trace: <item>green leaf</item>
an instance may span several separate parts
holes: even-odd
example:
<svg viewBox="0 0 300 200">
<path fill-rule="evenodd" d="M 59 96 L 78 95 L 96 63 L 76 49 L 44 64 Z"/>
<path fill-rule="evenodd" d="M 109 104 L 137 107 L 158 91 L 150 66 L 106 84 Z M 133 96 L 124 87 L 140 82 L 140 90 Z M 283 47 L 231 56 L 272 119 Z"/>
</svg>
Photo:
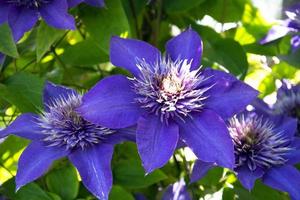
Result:
<svg viewBox="0 0 300 200">
<path fill-rule="evenodd" d="M 44 80 L 43 80 L 38 77 L 34 75 L 22 72 L 19 72 L 8 78 L 4 83 L 5 84 L 0 84 L 0 97 L 12 104 L 16 106 L 21 112 L 37 112 L 41 110 L 42 106 L 42 92 L 44 84 Z"/>
<path fill-rule="evenodd" d="M 150 174 L 145 176 L 144 170 L 140 163 L 140 161 L 136 160 L 124 160 L 115 165 L 117 166 L 114 170 L 114 180 L 116 184 L 119 184 L 125 187 L 132 188 L 140 188 L 147 187 L 151 185 L 167 178 L 167 177 L 161 170 L 157 170 Z"/>
<path fill-rule="evenodd" d="M 39 61 L 43 56 L 49 49 L 54 42 L 63 35 L 65 31 L 57 29 L 54 28 L 47 25 L 46 23 L 42 22 L 40 24 L 37 32 L 36 45 L 36 50 L 37 60 Z"/>
<path fill-rule="evenodd" d="M 80 42 L 72 46 L 66 48 L 63 55 L 61 57 L 64 63 L 67 64 L 78 66 L 85 66 L 94 65 L 98 64 L 102 62 L 106 62 L 109 60 L 108 55 L 108 54 L 103 51 L 99 46 L 100 45 L 96 45 L 94 40 L 90 39 L 89 39 L 82 42 Z"/>
<path fill-rule="evenodd" d="M 112 35 L 128 35 L 130 30 L 128 21 L 120 0 L 110 0 L 106 2 L 106 8 L 100 8 L 86 7 L 82 7 L 80 14 L 80 18 L 82 19 L 87 31 L 90 35 L 95 41 L 95 44 L 99 45 L 99 46 L 105 53 L 109 54 L 109 43 Z"/>
<path fill-rule="evenodd" d="M 175 0 L 177 1 L 171 0 L 166 0 L 162 2 L 164 3 L 163 4 L 164 8 L 165 9 L 167 13 L 171 13 L 182 12 L 186 11 L 194 7 L 199 5 L 201 3 L 205 1 L 206 0 Z"/>
<path fill-rule="evenodd" d="M 115 185 L 112 188 L 112 189 L 109 196 L 109 200 L 134 200 L 134 197 L 128 192 L 123 188 L 121 186 Z"/>
<path fill-rule="evenodd" d="M 45 191 L 37 184 L 32 182 L 24 186 L 16 193 L 15 192 L 15 179 L 13 178 L 4 183 L 1 187 L 0 190 L 0 194 L 3 194 L 10 199 L 15 200 L 55 200 L 48 195 L 46 191 Z"/>
<path fill-rule="evenodd" d="M 14 42 L 12 34 L 8 25 L 6 24 L 2 24 L 4 25 L 0 25 L 0 52 L 4 53 L 5 54 L 13 57 L 17 57 L 19 56 L 15 42 Z"/>
<path fill-rule="evenodd" d="M 71 165 L 67 165 L 62 168 L 52 170 L 51 172 L 47 174 L 46 179 L 46 183 L 49 190 L 50 191 L 54 193 L 59 195 L 62 199 L 67 200 L 75 199 L 78 193 L 79 186 L 79 182 L 77 178 L 77 173 L 76 169 L 72 166 Z"/>
</svg>

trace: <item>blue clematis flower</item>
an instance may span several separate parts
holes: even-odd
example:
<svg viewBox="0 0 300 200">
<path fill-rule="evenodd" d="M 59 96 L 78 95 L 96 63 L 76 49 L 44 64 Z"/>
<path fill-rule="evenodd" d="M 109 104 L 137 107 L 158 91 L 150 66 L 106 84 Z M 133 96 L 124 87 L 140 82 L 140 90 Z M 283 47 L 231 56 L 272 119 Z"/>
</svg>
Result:
<svg viewBox="0 0 300 200">
<path fill-rule="evenodd" d="M 106 78 L 101 81 L 87 93 L 83 99 L 83 103 L 78 110 L 88 121 L 111 128 L 121 128 L 137 124 L 137 132 L 136 141 L 143 165 L 148 173 L 166 164 L 176 148 L 177 143 L 181 140 L 194 151 L 200 160 L 216 162 L 222 166 L 232 168 L 234 163 L 233 150 L 233 145 L 223 119 L 231 116 L 240 111 L 256 97 L 257 93 L 254 89 L 238 80 L 230 74 L 216 70 L 199 68 L 202 51 L 202 41 L 198 34 L 192 29 L 188 29 L 168 42 L 166 46 L 167 52 L 166 58 L 162 56 L 158 49 L 144 42 L 138 40 L 113 37 L 110 44 L 110 59 L 114 65 L 126 68 L 133 74 L 135 78 L 129 78 L 122 75 L 117 75 Z"/>
<path fill-rule="evenodd" d="M 49 168 L 54 160 L 67 156 L 79 171 L 83 183 L 93 195 L 102 200 L 108 199 L 108 195 L 112 185 L 112 174 L 110 164 L 113 152 L 114 144 L 127 140 L 134 140 L 135 131 L 131 128 L 117 130 L 115 129 L 109 129 L 89 122 L 82 118 L 75 110 L 81 103 L 81 95 L 72 89 L 67 88 L 49 83 L 47 83 L 44 90 L 44 99 L 45 111 L 40 115 L 28 113 L 20 115 L 12 124 L 5 129 L 0 131 L 0 137 L 2 138 L 12 134 L 32 140 L 32 141 L 22 154 L 19 160 L 16 178 L 16 188 L 17 190 L 24 185 L 35 180 L 44 174 Z"/>
<path fill-rule="evenodd" d="M 291 34 L 292 35 L 291 42 L 292 52 L 293 52 L 297 51 L 300 47 L 300 3 L 297 3 L 286 10 L 285 13 L 287 15 L 288 19 L 284 20 L 280 25 L 276 25 L 271 28 L 268 33 L 260 42 L 260 44 L 265 44 L 286 36 L 287 34 Z"/>
<path fill-rule="evenodd" d="M 278 89 L 277 94 L 277 100 L 275 104 L 274 103 L 273 108 L 276 114 L 288 115 L 289 116 L 293 118 L 297 119 L 298 123 L 297 135 L 300 136 L 300 85 L 293 85 L 286 81 L 282 81 L 282 86 Z"/>
<path fill-rule="evenodd" d="M 14 40 L 17 41 L 23 36 L 25 32 L 29 31 L 36 23 L 40 16 L 45 20 L 47 24 L 56 28 L 61 29 L 75 29 L 75 21 L 73 17 L 68 13 L 68 5 L 67 0 L 0 0 L 0 24 L 8 22 L 13 34 Z"/>
<path fill-rule="evenodd" d="M 230 134 L 234 143 L 235 155 L 235 166 L 234 170 L 242 185 L 249 190 L 253 189 L 256 179 L 261 178 L 264 184 L 278 190 L 288 192 L 293 199 L 300 199 L 300 173 L 293 165 L 300 162 L 300 138 L 295 137 L 297 123 L 295 119 L 283 116 L 271 114 L 272 110 L 263 102 L 258 100 L 255 105 L 255 110 L 251 111 L 245 111 L 241 113 L 229 120 L 228 126 Z M 211 168 L 217 165 L 213 163 L 204 162 L 197 160 L 194 166 L 191 179 L 193 182 L 203 177 L 210 168 Z"/>
<path fill-rule="evenodd" d="M 88 4 L 89 5 L 97 7 L 104 7 L 105 5 L 105 4 L 104 0 L 68 0 L 68 3 L 69 7 L 73 7 L 79 4 L 80 3 L 84 2 Z"/>
<path fill-rule="evenodd" d="M 162 200 L 192 200 L 191 196 L 190 195 L 187 190 L 185 183 L 183 179 L 182 179 L 177 182 L 173 184 L 168 186 L 162 197 Z"/>
</svg>

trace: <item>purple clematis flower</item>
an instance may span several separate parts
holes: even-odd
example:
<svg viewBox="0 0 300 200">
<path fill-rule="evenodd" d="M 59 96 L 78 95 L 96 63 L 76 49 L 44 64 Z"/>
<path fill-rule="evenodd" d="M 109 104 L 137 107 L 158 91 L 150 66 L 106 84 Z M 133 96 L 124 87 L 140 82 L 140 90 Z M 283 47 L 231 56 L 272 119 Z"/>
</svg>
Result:
<svg viewBox="0 0 300 200">
<path fill-rule="evenodd" d="M 89 5 L 97 7 L 104 7 L 105 5 L 105 4 L 104 0 L 67 0 L 68 2 L 69 7 L 73 7 L 83 2 L 87 3 Z"/>
<path fill-rule="evenodd" d="M 262 101 L 258 101 L 257 106 L 254 111 L 245 111 L 241 113 L 229 120 L 228 126 L 230 134 L 234 143 L 235 155 L 235 166 L 234 170 L 242 185 L 250 191 L 253 187 L 256 180 L 257 179 L 261 178 L 264 184 L 278 190 L 288 192 L 293 199 L 300 199 L 300 172 L 292 166 L 300 162 L 300 138 L 295 137 L 297 123 L 295 119 L 283 116 L 271 114 L 272 110 Z M 191 180 L 195 181 L 203 177 L 210 168 L 216 166 L 216 164 L 204 162 L 197 160 L 193 169 Z"/>
<path fill-rule="evenodd" d="M 68 13 L 68 7 L 67 0 L 0 0 L 0 24 L 8 22 L 13 34 L 14 40 L 17 41 L 23 36 L 25 32 L 29 31 L 36 23 L 40 16 L 45 20 L 47 24 L 56 28 L 61 29 L 75 29 L 75 21 L 73 17 Z"/>
<path fill-rule="evenodd" d="M 162 197 L 162 200 L 192 200 L 191 196 L 190 195 L 187 190 L 185 183 L 183 179 L 181 179 L 181 180 L 173 184 L 168 186 Z"/>
<path fill-rule="evenodd" d="M 292 51 L 294 52 L 298 50 L 300 47 L 300 3 L 298 3 L 293 6 L 289 8 L 285 11 L 286 16 L 287 14 L 288 19 L 284 20 L 280 25 L 276 25 L 271 28 L 268 33 L 260 42 L 260 44 L 265 44 L 286 36 L 287 34 L 291 34 L 292 35 L 291 42 Z"/>
<path fill-rule="evenodd" d="M 17 190 L 26 184 L 33 181 L 43 175 L 49 168 L 54 160 L 67 156 L 79 171 L 83 183 L 93 195 L 102 200 L 108 199 L 108 195 L 112 185 L 112 175 L 110 163 L 113 152 L 114 144 L 127 140 L 134 140 L 135 132 L 132 128 L 120 129 L 109 129 L 89 122 L 82 118 L 75 110 L 81 103 L 81 95 L 72 89 L 67 88 L 49 83 L 47 83 L 44 90 L 44 99 L 45 111 L 40 115 L 28 113 L 20 115 L 12 124 L 5 129 L 0 131 L 0 138 L 6 137 L 7 135 L 12 134 L 32 140 L 32 141 L 22 154 L 19 160 L 16 178 L 16 188 Z"/>
<path fill-rule="evenodd" d="M 143 165 L 148 173 L 166 164 L 176 148 L 178 141 L 182 140 L 186 145 L 190 147 L 200 160 L 216 162 L 222 166 L 232 168 L 234 163 L 233 150 L 233 145 L 223 119 L 230 117 L 241 110 L 256 97 L 257 93 L 254 89 L 238 80 L 230 74 L 216 70 L 199 68 L 202 51 L 202 41 L 198 34 L 192 29 L 188 29 L 168 42 L 166 46 L 167 52 L 166 58 L 162 56 L 158 49 L 144 42 L 137 40 L 112 37 L 110 45 L 110 58 L 112 63 L 117 66 L 121 66 L 127 69 L 133 74 L 135 78 L 129 78 L 122 75 L 116 75 L 103 79 L 83 97 L 83 103 L 78 110 L 88 121 L 111 128 L 120 128 L 137 124 L 137 132 L 136 141 Z"/>
<path fill-rule="evenodd" d="M 276 114 L 287 115 L 293 118 L 297 118 L 298 124 L 297 135 L 300 136 L 300 85 L 292 85 L 288 82 L 283 80 L 282 85 L 278 90 L 277 95 L 277 100 L 275 104 L 274 103 L 273 108 Z"/>
</svg>

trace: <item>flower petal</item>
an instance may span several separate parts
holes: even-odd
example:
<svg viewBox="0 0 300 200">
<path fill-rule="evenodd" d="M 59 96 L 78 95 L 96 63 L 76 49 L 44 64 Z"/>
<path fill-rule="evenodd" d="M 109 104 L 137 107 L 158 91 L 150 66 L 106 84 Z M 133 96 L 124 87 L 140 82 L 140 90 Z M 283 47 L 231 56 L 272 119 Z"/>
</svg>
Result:
<svg viewBox="0 0 300 200">
<path fill-rule="evenodd" d="M 300 163 L 300 150 L 298 149 L 296 150 L 292 150 L 286 155 L 285 156 L 286 159 L 288 160 L 287 163 L 288 164 L 292 165 Z"/>
<path fill-rule="evenodd" d="M 52 106 L 56 99 L 61 98 L 69 99 L 70 95 L 77 95 L 78 93 L 74 90 L 73 89 L 58 85 L 54 84 L 50 82 L 46 82 L 43 92 L 43 100 L 45 109 L 48 110 L 50 105 L 51 106 Z"/>
<path fill-rule="evenodd" d="M 231 138 L 229 134 L 226 126 L 222 118 L 212 111 L 208 110 L 203 110 L 200 114 L 194 115 L 192 119 L 188 119 L 184 122 L 178 121 L 180 129 L 180 135 L 182 139 L 193 151 L 198 158 L 203 161 L 208 162 L 214 162 L 218 165 L 229 168 L 233 168 L 234 164 L 234 155 L 233 144 Z"/>
<path fill-rule="evenodd" d="M 75 21 L 73 17 L 69 14 L 68 13 L 68 5 L 66 0 L 53 0 L 49 3 L 44 5 L 39 8 L 39 11 L 44 20 L 50 25 L 56 28 L 61 29 L 69 29 L 73 30 L 76 28 L 75 25 Z"/>
<path fill-rule="evenodd" d="M 291 28 L 284 26 L 280 25 L 276 25 L 272 27 L 264 38 L 260 40 L 260 44 L 265 44 L 273 41 L 285 36 L 286 35 L 291 31 L 292 31 Z"/>
<path fill-rule="evenodd" d="M 240 81 L 230 74 L 217 70 L 209 69 L 205 69 L 202 74 L 209 79 L 203 84 L 208 86 L 206 87 L 212 86 L 205 94 L 209 97 L 204 102 L 205 107 L 218 113 L 224 119 L 229 118 L 241 111 L 257 97 L 258 92 L 248 85 Z"/>
<path fill-rule="evenodd" d="M 18 7 L 14 6 L 10 8 L 8 16 L 8 23 L 12 31 L 13 35 L 15 41 L 17 41 L 23 36 L 25 32 L 29 31 L 36 23 L 38 19 L 38 14 L 36 10 L 25 7 Z"/>
<path fill-rule="evenodd" d="M 114 145 L 115 144 L 121 143 L 126 141 L 130 141 L 135 142 L 136 140 L 136 126 L 133 126 L 128 128 L 118 129 L 115 133 L 111 134 L 106 135 L 108 136 L 102 136 L 105 137 L 105 141 L 103 142 Z"/>
<path fill-rule="evenodd" d="M 297 131 L 297 119 L 284 116 L 275 116 L 271 118 L 276 125 L 277 125 L 276 129 L 279 133 L 280 132 L 287 137 L 294 137 Z"/>
<path fill-rule="evenodd" d="M 132 73 L 135 77 L 139 77 L 140 73 L 140 71 L 137 66 L 138 59 L 139 60 L 140 60 L 144 59 L 147 63 L 151 64 L 155 64 L 160 58 L 160 53 L 158 49 L 149 44 L 145 42 L 133 39 L 125 39 L 118 37 L 115 36 L 111 38 L 110 45 L 110 59 L 112 63 L 113 64 L 119 67 L 122 67 L 126 69 Z"/>
<path fill-rule="evenodd" d="M 261 168 L 258 168 L 254 171 L 250 171 L 248 167 L 246 166 L 242 166 L 244 167 L 240 167 L 235 170 L 237 173 L 238 178 L 241 183 L 246 189 L 251 190 L 254 186 L 256 179 L 261 178 L 263 176 L 264 172 Z"/>
<path fill-rule="evenodd" d="M 56 160 L 65 156 L 69 153 L 63 149 L 43 146 L 43 144 L 38 142 L 32 142 L 23 152 L 19 160 L 18 167 L 17 175 L 16 176 L 16 190 L 17 190 L 26 184 L 35 180 L 44 174 L 49 168 L 54 160 Z"/>
<path fill-rule="evenodd" d="M 83 150 L 80 149 L 69 155 L 69 158 L 78 170 L 80 175 L 82 179 L 83 184 L 86 186 L 89 191 L 99 199 L 107 200 L 110 191 L 112 186 L 112 181 L 111 162 L 113 151 L 113 146 L 106 144 L 100 144 L 93 147 Z"/>
<path fill-rule="evenodd" d="M 69 0 L 67 1 L 68 3 L 68 7 L 71 8 L 76 6 L 85 0 Z"/>
<path fill-rule="evenodd" d="M 0 138 L 2 138 L 8 136 L 9 134 L 13 134 L 18 136 L 21 137 L 32 140 L 38 140 L 42 138 L 43 136 L 37 120 L 39 116 L 35 114 L 27 113 L 23 114 L 22 114 L 15 119 L 8 127 L 0 131 Z"/>
<path fill-rule="evenodd" d="M 178 127 L 175 123 L 171 122 L 167 125 L 161 122 L 159 117 L 152 115 L 154 116 L 141 117 L 138 121 L 136 140 L 139 154 L 142 160 L 143 166 L 148 174 L 156 169 L 161 167 L 166 164 L 172 155 L 177 145 L 179 135 L 179 131 Z"/>
<path fill-rule="evenodd" d="M 78 112 L 88 120 L 94 123 L 111 128 L 123 128 L 131 126 L 136 124 L 141 112 L 139 107 L 134 103 L 135 94 L 132 89 L 131 83 L 125 76 L 119 75 L 114 75 L 116 76 L 111 76 L 102 80 L 88 92 L 83 96 L 83 104 L 79 107 Z"/>
<path fill-rule="evenodd" d="M 177 36 L 173 38 L 167 42 L 166 47 L 167 53 L 171 58 L 174 61 L 178 59 L 186 59 L 191 62 L 192 60 L 191 66 L 191 70 L 194 70 L 200 67 L 200 63 L 202 55 L 203 48 L 203 44 L 201 39 L 197 32 L 196 32 L 190 28 L 188 29 Z"/>
<path fill-rule="evenodd" d="M 200 160 L 196 160 L 196 161 L 193 168 L 191 176 L 191 183 L 192 183 L 196 182 L 204 177 L 208 171 L 214 167 L 215 167 L 215 164 L 211 162 L 204 162 Z"/>
<path fill-rule="evenodd" d="M 187 190 L 185 183 L 183 179 L 181 179 L 181 180 L 173 184 L 168 186 L 165 192 L 162 197 L 162 200 L 192 200 L 191 196 L 190 195 Z"/>
<path fill-rule="evenodd" d="M 292 198 L 296 200 L 300 199 L 300 172 L 295 168 L 292 166 L 286 165 L 284 166 L 271 168 L 263 177 L 263 182 L 267 185 L 278 190 L 288 192 Z"/>
<path fill-rule="evenodd" d="M 298 35 L 296 35 L 291 38 L 291 42 L 292 52 L 296 52 L 300 47 L 300 36 Z"/>
<path fill-rule="evenodd" d="M 8 14 L 9 8 L 7 3 L 0 1 L 0 25 L 4 23 L 8 20 Z"/>
<path fill-rule="evenodd" d="M 86 3 L 92 6 L 99 7 L 104 7 L 105 5 L 105 4 L 104 0 L 85 0 Z"/>
</svg>

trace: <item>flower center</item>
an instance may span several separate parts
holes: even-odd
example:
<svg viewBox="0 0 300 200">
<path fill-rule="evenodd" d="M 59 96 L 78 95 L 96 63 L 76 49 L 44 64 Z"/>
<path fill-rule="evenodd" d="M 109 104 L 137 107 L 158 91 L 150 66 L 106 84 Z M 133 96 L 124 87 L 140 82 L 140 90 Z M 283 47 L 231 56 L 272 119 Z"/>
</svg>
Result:
<svg viewBox="0 0 300 200">
<path fill-rule="evenodd" d="M 66 98 L 59 98 L 54 101 L 53 105 L 49 106 L 49 111 L 45 111 L 39 121 L 39 124 L 45 136 L 43 140 L 48 146 L 59 146 L 64 147 L 69 150 L 79 148 L 84 149 L 90 146 L 100 143 L 104 139 L 106 135 L 115 133 L 114 131 L 107 128 L 96 125 L 89 122 L 82 118 L 75 110 L 81 103 L 81 96 L 73 94 Z"/>
<path fill-rule="evenodd" d="M 37 8 L 44 4 L 47 4 L 51 2 L 53 0 L 6 0 L 7 3 L 12 4 L 16 6 L 24 6 L 30 8 Z"/>
<path fill-rule="evenodd" d="M 150 113 L 160 116 L 161 121 L 169 121 L 167 119 L 176 117 L 182 120 L 186 117 L 190 115 L 191 112 L 201 112 L 204 105 L 203 102 L 207 97 L 204 93 L 211 87 L 201 87 L 201 84 L 206 80 L 204 76 L 202 76 L 199 70 L 194 71 L 190 71 L 191 65 L 186 60 L 172 61 L 166 58 L 162 58 L 154 64 L 150 64 L 140 59 L 137 66 L 140 70 L 142 76 L 132 79 L 134 90 L 137 94 L 136 102 L 139 104 Z"/>
<path fill-rule="evenodd" d="M 284 155 L 291 150 L 290 145 L 290 140 L 281 133 L 276 131 L 273 124 L 269 121 L 259 117 L 255 115 L 256 116 L 242 116 L 239 118 L 235 117 L 230 120 L 229 127 L 229 131 L 233 141 L 234 142 L 235 158 L 236 167 L 244 166 L 246 165 L 253 172 L 257 167 L 264 168 L 269 168 L 273 166 L 280 165 L 284 164 L 286 161 Z"/>
</svg>

